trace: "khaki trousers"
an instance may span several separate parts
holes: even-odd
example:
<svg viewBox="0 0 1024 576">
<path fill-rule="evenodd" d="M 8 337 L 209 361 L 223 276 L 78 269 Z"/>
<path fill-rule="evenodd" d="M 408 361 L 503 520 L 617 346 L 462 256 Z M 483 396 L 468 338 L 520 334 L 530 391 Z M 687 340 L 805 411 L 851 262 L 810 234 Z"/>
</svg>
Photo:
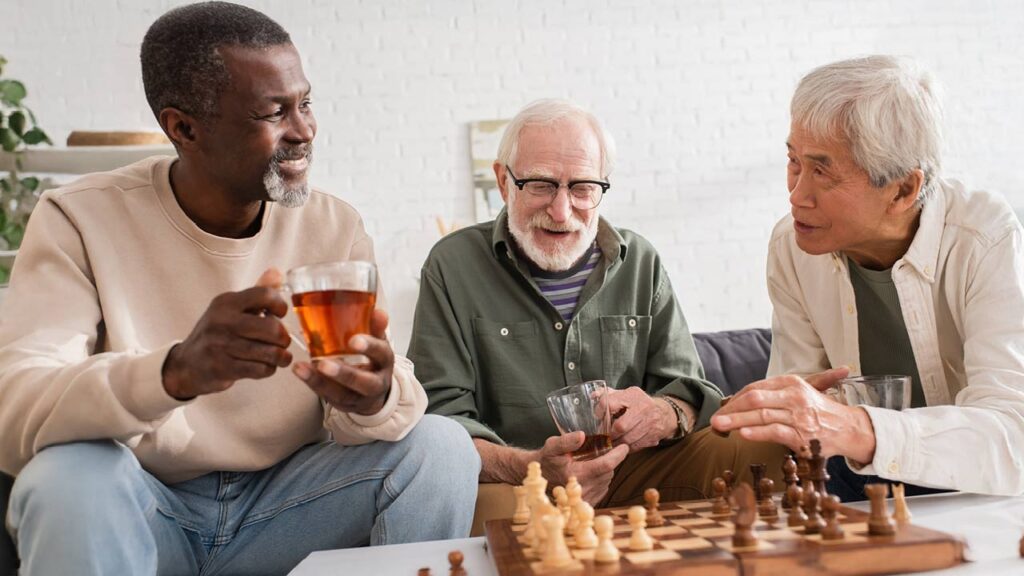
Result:
<svg viewBox="0 0 1024 576">
<path fill-rule="evenodd" d="M 724 438 L 712 433 L 710 428 L 704 428 L 671 445 L 646 449 L 629 455 L 617 469 L 610 486 L 609 493 L 597 507 L 615 507 L 643 503 L 643 491 L 652 487 L 659 489 L 661 502 L 709 498 L 713 496 L 711 485 L 714 478 L 720 476 L 724 470 L 732 470 L 737 482 L 752 482 L 749 468 L 750 464 L 763 463 L 767 465 L 766 476 L 775 481 L 775 490 L 779 491 L 783 488 L 781 466 L 789 450 L 781 445 L 744 441 L 736 433 Z M 471 536 L 482 535 L 485 521 L 510 517 L 515 509 L 515 501 L 511 484 L 480 484 Z"/>
</svg>

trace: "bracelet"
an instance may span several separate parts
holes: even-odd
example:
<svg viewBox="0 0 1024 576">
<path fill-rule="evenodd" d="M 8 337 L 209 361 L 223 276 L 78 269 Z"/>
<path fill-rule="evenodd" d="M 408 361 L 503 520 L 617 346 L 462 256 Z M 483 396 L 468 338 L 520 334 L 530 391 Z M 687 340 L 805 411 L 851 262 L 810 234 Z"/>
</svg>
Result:
<svg viewBox="0 0 1024 576">
<path fill-rule="evenodd" d="M 670 406 L 676 415 L 677 423 L 677 430 L 675 434 L 664 440 L 673 441 L 681 439 L 686 435 L 689 421 L 685 413 L 677 403 L 664 396 L 659 397 Z"/>
</svg>

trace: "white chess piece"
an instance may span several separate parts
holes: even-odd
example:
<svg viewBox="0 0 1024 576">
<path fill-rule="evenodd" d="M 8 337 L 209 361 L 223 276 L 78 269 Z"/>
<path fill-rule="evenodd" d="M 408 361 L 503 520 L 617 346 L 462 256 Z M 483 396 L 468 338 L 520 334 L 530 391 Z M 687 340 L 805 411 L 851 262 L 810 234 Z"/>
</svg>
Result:
<svg viewBox="0 0 1024 576">
<path fill-rule="evenodd" d="M 633 506 L 629 509 L 628 516 L 629 523 L 632 529 L 629 546 L 630 550 L 639 551 L 649 550 L 653 549 L 653 540 L 650 535 L 646 532 L 646 509 L 641 506 Z"/>
<path fill-rule="evenodd" d="M 597 549 L 595 550 L 594 559 L 596 563 L 609 563 L 618 562 L 620 558 L 620 553 L 618 549 L 612 541 L 613 523 L 612 517 L 605 515 L 597 517 L 594 522 L 595 529 L 597 534 L 598 542 Z"/>
<path fill-rule="evenodd" d="M 575 516 L 578 520 L 576 529 L 574 532 L 574 540 L 576 548 L 583 549 L 588 549 L 595 548 L 599 542 L 593 529 L 594 519 L 594 511 L 591 505 L 585 502 L 580 502 L 574 510 Z"/>
<path fill-rule="evenodd" d="M 563 524 L 568 525 L 570 516 L 569 500 L 565 488 L 557 485 L 553 490 L 555 501 L 558 508 L 563 517 Z"/>
<path fill-rule="evenodd" d="M 579 503 L 582 502 L 582 487 L 577 480 L 575 476 L 570 476 L 566 485 L 566 492 L 569 499 L 568 503 L 570 511 L 568 522 L 566 527 L 569 532 L 575 534 L 578 521 L 576 517 L 576 509 Z"/>
<path fill-rule="evenodd" d="M 543 566 L 553 568 L 563 567 L 572 563 L 573 559 L 564 537 L 564 519 L 561 513 L 556 512 L 545 515 L 543 523 L 547 536 L 547 541 L 541 556 Z"/>
<path fill-rule="evenodd" d="M 528 492 L 526 486 L 514 486 L 513 489 L 516 501 L 516 507 L 512 519 L 513 524 L 520 525 L 528 523 L 530 518 L 530 511 L 527 502 L 527 494 Z"/>
</svg>

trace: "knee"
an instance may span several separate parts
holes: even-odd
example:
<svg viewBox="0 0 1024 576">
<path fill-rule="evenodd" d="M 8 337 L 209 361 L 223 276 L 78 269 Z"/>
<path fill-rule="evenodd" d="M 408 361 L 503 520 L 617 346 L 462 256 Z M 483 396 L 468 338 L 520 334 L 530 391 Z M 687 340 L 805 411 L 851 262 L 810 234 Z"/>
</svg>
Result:
<svg viewBox="0 0 1024 576">
<path fill-rule="evenodd" d="M 424 465 L 446 470 L 446 474 L 473 484 L 477 484 L 480 467 L 480 457 L 466 429 L 453 419 L 441 416 L 428 414 L 424 416 L 407 438 L 411 442 L 410 451 L 421 456 Z"/>
<path fill-rule="evenodd" d="M 72 442 L 48 447 L 35 455 L 15 479 L 11 495 L 12 504 L 25 503 L 38 496 L 38 502 L 56 507 L 78 506 L 102 500 L 103 494 L 118 490 L 127 485 L 133 469 L 140 468 L 134 456 L 128 449 L 110 441 Z"/>
</svg>

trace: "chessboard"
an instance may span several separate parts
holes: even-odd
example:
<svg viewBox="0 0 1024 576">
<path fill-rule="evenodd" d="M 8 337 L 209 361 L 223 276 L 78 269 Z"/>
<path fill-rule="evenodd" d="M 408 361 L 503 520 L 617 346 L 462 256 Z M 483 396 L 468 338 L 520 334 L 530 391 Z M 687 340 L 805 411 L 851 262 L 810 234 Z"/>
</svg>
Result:
<svg viewBox="0 0 1024 576">
<path fill-rule="evenodd" d="M 734 511 L 726 515 L 713 515 L 711 500 L 657 504 L 665 524 L 645 529 L 655 542 L 652 550 L 631 552 L 629 545 L 631 528 L 627 520 L 628 508 L 599 509 L 596 515 L 610 515 L 613 519 L 613 543 L 621 552 L 620 561 L 609 565 L 593 562 L 594 549 L 583 550 L 573 547 L 571 535 L 566 538 L 574 561 L 569 567 L 555 569 L 544 566 L 523 536 L 527 526 L 514 524 L 508 519 L 490 521 L 485 525 L 488 552 L 501 576 L 557 575 L 705 575 L 718 576 L 764 575 L 879 574 L 927 571 L 955 566 L 963 561 L 963 542 L 956 537 L 908 523 L 889 536 L 868 535 L 869 513 L 840 505 L 837 518 L 846 535 L 840 540 L 823 540 L 820 534 L 804 534 L 804 526 L 788 527 L 785 511 L 772 523 L 758 518 L 752 526 L 758 537 L 755 546 L 736 549 L 732 543 Z"/>
</svg>

